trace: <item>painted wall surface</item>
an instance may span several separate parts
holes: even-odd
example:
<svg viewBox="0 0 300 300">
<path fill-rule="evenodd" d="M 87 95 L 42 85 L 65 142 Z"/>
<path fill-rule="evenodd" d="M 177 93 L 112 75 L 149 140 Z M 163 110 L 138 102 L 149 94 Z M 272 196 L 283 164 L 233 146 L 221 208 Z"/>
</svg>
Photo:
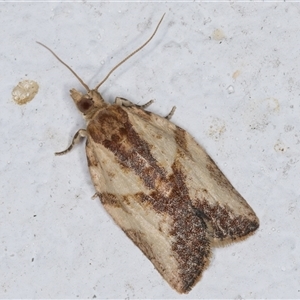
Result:
<svg viewBox="0 0 300 300">
<path fill-rule="evenodd" d="M 0 119 L 1 150 L 0 166 L 1 178 L 0 215 L 0 298 L 195 298 L 300 298 L 300 292 L 300 218 L 300 194 L 299 185 L 300 163 L 300 71 L 299 22 L 300 6 L 296 3 L 240 3 L 118 2 L 83 2 L 74 3 L 0 3 L 1 72 L 0 79 L 1 100 Z M 155 102 L 148 110 L 166 116 L 174 104 L 178 107 L 171 121 L 190 132 L 215 161 L 223 172 L 256 212 L 261 222 L 259 230 L 245 241 L 214 250 L 211 263 L 200 281 L 188 295 L 182 296 L 173 291 L 142 253 L 113 222 L 98 199 L 92 200 L 94 188 L 89 175 L 83 143 L 79 144 L 68 155 L 57 157 L 53 153 L 65 149 L 78 129 L 86 126 L 69 96 L 69 89 L 83 87 L 72 74 L 36 41 L 44 43 L 72 67 L 90 87 L 96 86 L 115 65 L 144 42 L 152 33 L 164 12 L 165 18 L 157 34 L 149 45 L 114 72 L 100 90 L 104 98 L 111 104 L 118 95 L 141 105 L 154 98 Z M 23 105 L 16 105 L 11 94 L 15 86 L 22 80 L 32 80 L 38 83 L 39 89 L 33 100 Z"/>
</svg>

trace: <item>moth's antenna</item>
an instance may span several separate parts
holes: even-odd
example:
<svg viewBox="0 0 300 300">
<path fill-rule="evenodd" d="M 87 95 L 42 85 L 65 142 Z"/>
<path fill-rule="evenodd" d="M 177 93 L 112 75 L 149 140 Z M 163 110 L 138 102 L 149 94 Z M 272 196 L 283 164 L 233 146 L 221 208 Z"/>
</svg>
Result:
<svg viewBox="0 0 300 300">
<path fill-rule="evenodd" d="M 95 90 L 98 90 L 100 86 L 104 83 L 113 72 L 116 69 L 122 64 L 139 51 L 149 43 L 156 33 L 165 15 L 164 13 L 158 24 L 155 30 L 151 36 L 144 44 L 134 51 L 119 63 L 110 71 L 107 75 L 95 88 Z"/>
<path fill-rule="evenodd" d="M 89 87 L 85 84 L 79 76 L 63 61 L 49 48 L 45 45 L 39 42 L 36 42 L 51 52 L 56 58 L 57 59 L 71 71 L 84 87 L 87 91 L 88 92 L 90 91 Z"/>
</svg>

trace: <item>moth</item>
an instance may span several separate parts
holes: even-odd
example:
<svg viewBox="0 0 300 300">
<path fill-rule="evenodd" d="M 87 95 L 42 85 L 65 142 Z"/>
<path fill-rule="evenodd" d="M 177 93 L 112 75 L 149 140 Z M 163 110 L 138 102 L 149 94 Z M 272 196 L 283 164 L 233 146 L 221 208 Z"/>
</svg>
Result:
<svg viewBox="0 0 300 300">
<path fill-rule="evenodd" d="M 259 221 L 255 213 L 245 200 L 235 189 L 206 152 L 193 138 L 188 132 L 169 121 L 175 109 L 175 106 L 167 117 L 162 117 L 145 110 L 153 101 L 140 106 L 118 96 L 113 105 L 105 102 L 98 90 L 116 68 L 148 44 L 156 33 L 163 19 L 163 15 L 152 35 L 145 43 L 114 67 L 102 81 L 94 89 L 90 89 L 72 69 L 51 50 L 42 44 L 47 49 L 76 76 L 87 92 L 83 94 L 75 89 L 70 89 L 71 96 L 87 123 L 86 129 L 81 129 L 76 133 L 70 146 L 64 151 L 57 153 L 58 155 L 67 153 L 82 137 L 86 137 L 86 148 L 87 162 L 96 193 L 107 211 L 118 225 L 148 258 L 166 281 L 179 293 L 188 293 L 199 279 L 209 263 L 212 247 L 219 246 L 243 239 L 255 231 L 259 226 Z"/>
</svg>

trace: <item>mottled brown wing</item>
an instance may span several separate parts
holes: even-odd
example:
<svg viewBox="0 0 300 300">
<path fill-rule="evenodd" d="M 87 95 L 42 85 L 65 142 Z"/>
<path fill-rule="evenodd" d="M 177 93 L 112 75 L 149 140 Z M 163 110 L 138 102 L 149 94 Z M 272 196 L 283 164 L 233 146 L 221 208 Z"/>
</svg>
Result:
<svg viewBox="0 0 300 300">
<path fill-rule="evenodd" d="M 189 133 L 165 119 L 154 114 L 147 113 L 137 108 L 132 108 L 130 114 L 132 123 L 134 124 L 139 136 L 145 136 L 149 140 L 153 140 L 151 151 L 153 155 L 164 168 L 168 170 L 172 169 L 174 161 L 179 167 L 178 172 L 183 179 L 181 185 L 188 195 L 189 203 L 207 224 L 210 241 L 217 245 L 244 237 L 253 232 L 259 227 L 259 221 L 255 213 L 245 200 L 235 189 L 210 157 L 201 146 L 197 144 L 193 138 Z M 144 119 L 143 126 L 138 126 L 139 119 Z"/>
<path fill-rule="evenodd" d="M 179 160 L 181 164 L 183 173 L 187 175 L 186 185 L 188 190 L 191 201 L 191 205 L 198 211 L 208 227 L 208 232 L 212 245 L 221 245 L 235 240 L 242 239 L 256 230 L 259 226 L 259 221 L 255 213 L 245 200 L 236 190 L 214 162 L 203 149 L 194 140 L 189 133 L 181 129 L 177 129 L 182 151 L 189 153 L 189 155 L 183 155 Z"/>
<path fill-rule="evenodd" d="M 254 213 L 245 201 L 234 189 L 201 147 L 194 142 L 190 135 L 164 118 L 144 111 L 136 107 L 126 108 L 114 105 L 101 111 L 89 122 L 88 129 L 87 154 L 91 175 L 96 189 L 104 206 L 115 221 L 144 253 L 173 288 L 182 293 L 188 292 L 195 283 L 209 262 L 210 250 L 210 242 L 216 240 L 236 239 L 258 228 L 258 221 Z"/>
</svg>

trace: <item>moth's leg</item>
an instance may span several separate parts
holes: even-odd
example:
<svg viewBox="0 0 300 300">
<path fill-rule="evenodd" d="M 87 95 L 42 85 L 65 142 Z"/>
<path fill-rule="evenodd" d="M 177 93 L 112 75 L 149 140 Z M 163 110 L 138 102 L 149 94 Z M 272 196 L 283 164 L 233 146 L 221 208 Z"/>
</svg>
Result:
<svg viewBox="0 0 300 300">
<path fill-rule="evenodd" d="M 101 196 L 97 191 L 91 198 L 92 200 L 96 199 L 96 198 Z"/>
<path fill-rule="evenodd" d="M 79 130 L 78 130 L 74 136 L 70 146 L 65 150 L 60 152 L 56 152 L 55 155 L 62 155 L 67 153 L 72 149 L 74 145 L 80 141 L 80 139 L 87 136 L 87 131 L 85 129 L 81 129 Z"/>
<path fill-rule="evenodd" d="M 142 105 L 136 105 L 139 107 L 143 109 L 144 109 L 151 105 L 154 101 L 155 100 L 151 100 L 146 103 Z"/>
<path fill-rule="evenodd" d="M 170 120 L 174 113 L 176 109 L 176 105 L 175 107 L 174 105 L 170 112 L 165 118 L 168 120 Z"/>
<path fill-rule="evenodd" d="M 135 106 L 135 104 L 128 100 L 124 98 L 118 97 L 116 97 L 115 100 L 115 104 L 120 105 L 118 106 L 123 106 L 128 107 Z"/>
<path fill-rule="evenodd" d="M 151 105 L 151 104 L 155 101 L 151 100 L 148 102 L 142 105 L 137 105 L 126 99 L 124 98 L 118 97 L 115 99 L 115 103 L 118 105 L 128 107 L 134 106 L 144 109 Z"/>
</svg>

